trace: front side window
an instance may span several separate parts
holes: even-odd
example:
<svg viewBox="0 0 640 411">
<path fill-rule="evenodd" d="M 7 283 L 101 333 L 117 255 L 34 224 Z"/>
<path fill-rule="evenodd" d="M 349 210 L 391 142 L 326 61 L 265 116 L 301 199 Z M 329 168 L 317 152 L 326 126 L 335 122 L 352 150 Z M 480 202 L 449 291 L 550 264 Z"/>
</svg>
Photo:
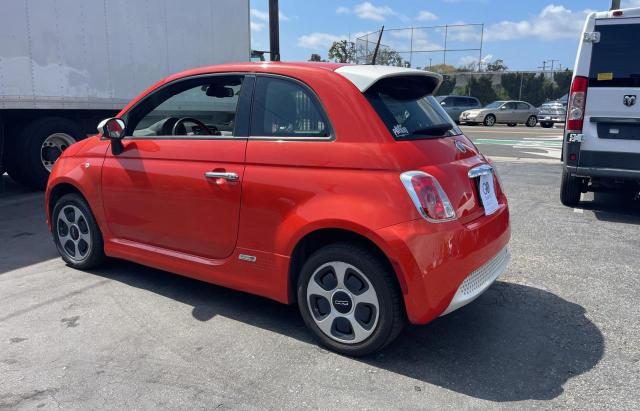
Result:
<svg viewBox="0 0 640 411">
<path fill-rule="evenodd" d="M 262 137 L 295 138 L 325 138 L 330 136 L 330 129 L 328 122 L 317 98 L 307 87 L 295 81 L 276 77 L 261 76 L 256 79 L 256 85 L 254 94 L 250 135 Z"/>
<path fill-rule="evenodd" d="M 509 102 L 505 104 L 504 107 L 507 110 L 516 110 L 517 108 L 517 103 L 513 102 Z"/>
<path fill-rule="evenodd" d="M 128 134 L 137 137 L 176 136 L 233 136 L 234 132 L 236 109 L 240 92 L 242 87 L 243 75 L 223 75 L 189 79 L 182 81 L 159 90 L 145 99 L 128 114 L 127 123 Z"/>
<path fill-rule="evenodd" d="M 443 137 L 462 134 L 461 132 L 442 107 L 426 88 L 418 93 L 420 79 L 401 78 L 382 80 L 365 92 L 365 96 L 395 138 L 400 140 L 405 139 L 419 139 Z M 415 87 L 410 86 L 412 81 L 417 83 Z"/>
<path fill-rule="evenodd" d="M 501 107 L 504 103 L 504 101 L 495 101 L 485 106 L 485 108 L 494 109 Z"/>
</svg>

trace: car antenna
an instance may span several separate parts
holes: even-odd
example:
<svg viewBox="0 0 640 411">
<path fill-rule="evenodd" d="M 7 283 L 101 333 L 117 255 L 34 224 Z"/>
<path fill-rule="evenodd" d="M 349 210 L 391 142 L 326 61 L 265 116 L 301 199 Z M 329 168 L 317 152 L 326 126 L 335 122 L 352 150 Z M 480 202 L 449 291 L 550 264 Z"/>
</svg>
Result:
<svg viewBox="0 0 640 411">
<path fill-rule="evenodd" d="M 384 24 L 381 28 L 380 32 L 373 55 L 371 63 L 371 65 L 375 65 L 378 52 L 381 40 L 384 29 Z"/>
</svg>

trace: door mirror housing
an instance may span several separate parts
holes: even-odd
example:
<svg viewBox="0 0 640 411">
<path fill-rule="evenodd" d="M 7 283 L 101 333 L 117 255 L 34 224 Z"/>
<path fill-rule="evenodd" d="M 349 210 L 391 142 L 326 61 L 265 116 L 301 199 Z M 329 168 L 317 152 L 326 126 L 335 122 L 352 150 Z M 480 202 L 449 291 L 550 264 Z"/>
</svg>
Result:
<svg viewBox="0 0 640 411">
<path fill-rule="evenodd" d="M 506 105 L 504 105 L 500 107 L 500 110 L 506 110 L 507 109 Z"/>
<path fill-rule="evenodd" d="M 442 106 L 446 106 L 447 105 L 445 101 L 443 101 L 439 104 Z"/>
<path fill-rule="evenodd" d="M 98 126 L 98 130 L 102 137 L 111 140 L 111 148 L 114 155 L 120 154 L 124 149 L 122 142 L 126 132 L 126 124 L 122 119 L 116 118 L 109 118 L 100 122 Z"/>
<path fill-rule="evenodd" d="M 126 126 L 123 120 L 116 118 L 109 118 L 100 122 L 98 126 L 98 131 L 102 136 L 111 140 L 120 140 L 124 137 L 125 133 Z"/>
</svg>

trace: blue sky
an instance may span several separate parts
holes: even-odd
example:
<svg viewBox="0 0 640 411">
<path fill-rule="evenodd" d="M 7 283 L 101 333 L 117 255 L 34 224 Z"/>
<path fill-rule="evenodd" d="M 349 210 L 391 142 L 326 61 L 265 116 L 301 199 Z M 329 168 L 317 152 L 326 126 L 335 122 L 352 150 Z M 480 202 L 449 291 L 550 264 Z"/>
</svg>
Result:
<svg viewBox="0 0 640 411">
<path fill-rule="evenodd" d="M 282 60 L 296 61 L 307 60 L 312 53 L 318 53 L 325 59 L 328 48 L 334 40 L 349 37 L 353 40 L 365 33 L 377 30 L 384 24 L 385 28 L 422 27 L 470 23 L 484 23 L 483 60 L 503 59 L 510 69 L 535 70 L 546 60 L 554 60 L 563 67 L 573 67 L 579 34 L 588 11 L 609 9 L 610 1 L 606 0 L 401 0 L 346 1 L 328 0 L 280 0 L 280 36 Z M 252 48 L 268 50 L 268 0 L 251 0 Z M 480 27 L 452 28 L 448 36 L 448 48 L 474 49 L 479 47 Z M 444 37 L 442 28 L 414 30 L 414 49 L 430 50 L 441 47 Z M 409 50 L 411 31 L 388 31 L 382 41 L 398 50 Z M 458 65 L 479 61 L 478 51 L 461 51 L 447 54 L 447 63 Z M 411 58 L 414 67 L 425 65 L 443 63 L 443 53 L 415 53 Z M 622 0 L 622 6 L 640 6 L 640 0 Z"/>
</svg>

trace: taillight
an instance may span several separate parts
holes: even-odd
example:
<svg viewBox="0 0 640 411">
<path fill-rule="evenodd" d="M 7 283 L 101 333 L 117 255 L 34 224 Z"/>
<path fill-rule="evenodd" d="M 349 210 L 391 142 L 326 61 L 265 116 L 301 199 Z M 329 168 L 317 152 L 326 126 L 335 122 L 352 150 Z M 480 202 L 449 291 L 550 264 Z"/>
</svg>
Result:
<svg viewBox="0 0 640 411">
<path fill-rule="evenodd" d="M 566 130 L 581 132 L 583 127 L 584 115 L 588 82 L 587 77 L 577 76 L 573 80 L 570 91 L 567 114 Z"/>
<path fill-rule="evenodd" d="M 435 177 L 420 171 L 410 171 L 401 174 L 400 178 L 416 208 L 425 219 L 434 222 L 441 222 L 457 218 L 455 212 L 446 194 Z"/>
</svg>

